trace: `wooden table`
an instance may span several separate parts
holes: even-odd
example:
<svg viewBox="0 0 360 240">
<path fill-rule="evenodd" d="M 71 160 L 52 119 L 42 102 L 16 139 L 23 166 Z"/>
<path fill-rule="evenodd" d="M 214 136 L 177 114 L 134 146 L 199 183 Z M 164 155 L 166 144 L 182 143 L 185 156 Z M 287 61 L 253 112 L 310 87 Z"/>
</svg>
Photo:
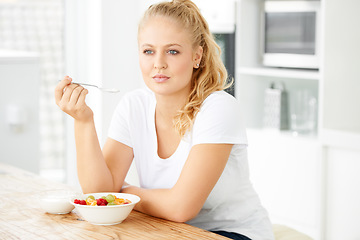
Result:
<svg viewBox="0 0 360 240">
<path fill-rule="evenodd" d="M 53 240 L 60 239 L 102 239 L 120 239 L 125 240 L 132 239 L 141 240 L 154 239 L 158 240 L 163 239 L 229 239 L 218 235 L 189 225 L 184 223 L 177 223 L 153 217 L 134 210 L 127 219 L 120 224 L 109 226 L 103 226 L 93 225 L 85 221 L 79 216 L 75 210 L 68 214 L 58 215 L 45 213 L 38 205 L 36 201 L 36 196 L 40 191 L 55 189 L 66 189 L 73 190 L 71 187 L 60 183 L 53 182 L 34 174 L 11 166 L 0 163 L 0 239 L 49 239 Z"/>
</svg>

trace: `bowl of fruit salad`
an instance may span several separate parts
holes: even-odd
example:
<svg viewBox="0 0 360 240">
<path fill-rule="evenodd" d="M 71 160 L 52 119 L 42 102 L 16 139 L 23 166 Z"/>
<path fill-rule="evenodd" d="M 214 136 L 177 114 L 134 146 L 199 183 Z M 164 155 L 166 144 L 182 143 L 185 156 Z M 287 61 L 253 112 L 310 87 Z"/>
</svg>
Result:
<svg viewBox="0 0 360 240">
<path fill-rule="evenodd" d="M 141 199 L 137 196 L 132 194 L 122 193 L 113 193 L 105 192 L 103 193 L 96 193 L 84 194 L 81 196 L 70 200 L 70 203 L 75 206 L 76 209 L 83 219 L 93 224 L 98 225 L 113 225 L 121 223 L 122 221 L 126 219 L 134 207 Z"/>
</svg>

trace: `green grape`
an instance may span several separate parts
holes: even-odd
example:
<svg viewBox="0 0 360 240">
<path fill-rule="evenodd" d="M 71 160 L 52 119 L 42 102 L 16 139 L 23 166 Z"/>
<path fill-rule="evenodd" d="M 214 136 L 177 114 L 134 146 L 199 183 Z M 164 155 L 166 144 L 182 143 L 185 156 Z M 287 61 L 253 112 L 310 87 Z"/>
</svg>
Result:
<svg viewBox="0 0 360 240">
<path fill-rule="evenodd" d="M 107 205 L 107 206 L 112 205 L 117 205 L 114 201 L 113 202 L 109 202 Z"/>
<path fill-rule="evenodd" d="M 115 196 L 111 194 L 108 194 L 105 199 L 106 199 L 108 203 L 110 203 L 114 201 L 115 200 Z"/>
<path fill-rule="evenodd" d="M 103 196 L 100 198 L 105 199 L 106 199 L 106 196 Z"/>
<path fill-rule="evenodd" d="M 89 199 L 95 200 L 95 197 L 91 195 L 90 194 L 87 198 L 87 199 L 91 198 Z"/>
</svg>

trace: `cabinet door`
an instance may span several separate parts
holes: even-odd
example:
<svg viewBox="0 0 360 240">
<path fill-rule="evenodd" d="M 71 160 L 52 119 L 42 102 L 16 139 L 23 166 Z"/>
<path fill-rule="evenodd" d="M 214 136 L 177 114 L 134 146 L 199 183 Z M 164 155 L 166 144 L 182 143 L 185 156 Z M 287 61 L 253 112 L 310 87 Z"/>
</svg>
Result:
<svg viewBox="0 0 360 240">
<path fill-rule="evenodd" d="M 320 234 L 319 230 L 320 222 L 320 181 L 320 147 L 317 140 L 306 137 L 297 137 L 258 130 L 248 130 L 250 176 L 255 188 L 259 195 L 264 206 L 268 211 L 272 222 L 286 225 L 292 227 L 317 239 Z"/>
<path fill-rule="evenodd" d="M 360 7 L 360 1 L 354 0 L 328 0 L 324 6 L 325 25 L 324 34 L 324 42 L 323 89 L 323 118 L 322 122 L 323 128 L 344 131 L 360 133 L 360 109 L 359 105 L 360 101 L 360 83 L 359 79 L 360 73 L 359 63 L 360 49 L 360 30 L 359 26 L 360 20 L 360 15 L 358 14 Z"/>
<path fill-rule="evenodd" d="M 360 219 L 360 193 L 359 189 L 360 183 L 360 177 L 359 173 L 360 167 L 360 149 L 356 150 L 352 150 L 339 148 L 328 148 L 327 151 L 327 198 L 326 211 L 327 209 L 325 225 L 326 223 L 326 231 L 324 239 L 331 240 L 345 239 L 348 240 L 356 240 L 360 239 L 360 231 L 359 227 Z"/>
<path fill-rule="evenodd" d="M 39 118 L 39 82 L 40 74 L 39 61 L 38 57 L 33 56 L 29 53 L 18 52 L 14 51 L 4 52 L 0 51 L 0 74 L 1 78 L 0 99 L 0 162 L 13 165 L 38 174 L 40 170 L 40 141 Z"/>
</svg>

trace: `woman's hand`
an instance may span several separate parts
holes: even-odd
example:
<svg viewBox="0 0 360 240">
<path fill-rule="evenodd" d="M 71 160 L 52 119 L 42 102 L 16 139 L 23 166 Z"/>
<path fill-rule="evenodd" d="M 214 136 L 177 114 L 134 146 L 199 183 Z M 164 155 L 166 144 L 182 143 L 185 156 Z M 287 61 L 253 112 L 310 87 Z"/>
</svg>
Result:
<svg viewBox="0 0 360 240">
<path fill-rule="evenodd" d="M 55 89 L 55 99 L 56 103 L 60 108 L 63 111 L 74 118 L 76 120 L 87 122 L 86 121 L 92 120 L 93 116 L 92 110 L 86 105 L 85 100 L 87 93 L 88 95 L 88 90 L 77 84 L 72 84 L 72 79 L 67 75 L 63 80 L 59 82 Z"/>
</svg>

